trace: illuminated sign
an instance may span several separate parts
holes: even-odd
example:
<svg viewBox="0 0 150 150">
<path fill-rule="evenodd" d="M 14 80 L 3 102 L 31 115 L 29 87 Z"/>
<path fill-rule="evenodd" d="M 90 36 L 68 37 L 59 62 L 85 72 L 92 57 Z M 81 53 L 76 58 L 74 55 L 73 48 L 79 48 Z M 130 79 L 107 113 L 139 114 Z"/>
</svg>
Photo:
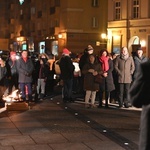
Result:
<svg viewBox="0 0 150 150">
<path fill-rule="evenodd" d="M 19 0 L 20 5 L 22 5 L 24 1 L 25 0 Z"/>
</svg>

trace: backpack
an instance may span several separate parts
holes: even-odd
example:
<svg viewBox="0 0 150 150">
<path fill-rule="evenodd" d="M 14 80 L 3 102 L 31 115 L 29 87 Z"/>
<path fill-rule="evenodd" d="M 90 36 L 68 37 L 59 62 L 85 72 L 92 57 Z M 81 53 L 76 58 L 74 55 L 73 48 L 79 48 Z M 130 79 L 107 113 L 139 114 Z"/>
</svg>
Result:
<svg viewBox="0 0 150 150">
<path fill-rule="evenodd" d="M 60 75 L 61 73 L 60 67 L 59 64 L 59 60 L 56 60 L 54 63 L 54 67 L 56 75 Z"/>
</svg>

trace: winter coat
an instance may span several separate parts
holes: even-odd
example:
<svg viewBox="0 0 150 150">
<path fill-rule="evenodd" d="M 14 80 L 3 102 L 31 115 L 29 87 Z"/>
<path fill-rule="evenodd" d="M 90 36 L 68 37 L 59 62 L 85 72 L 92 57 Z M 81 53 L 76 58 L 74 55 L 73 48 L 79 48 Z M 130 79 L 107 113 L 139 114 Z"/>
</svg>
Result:
<svg viewBox="0 0 150 150">
<path fill-rule="evenodd" d="M 37 61 L 37 62 L 35 66 L 35 72 L 33 73 L 35 73 L 34 77 L 36 80 L 37 81 L 39 77 L 40 69 L 41 67 L 41 74 L 40 78 L 43 79 L 47 79 L 49 75 L 50 69 L 48 64 L 44 63 L 42 69 L 41 66 L 40 61 Z"/>
<path fill-rule="evenodd" d="M 27 59 L 26 63 L 21 57 L 17 62 L 17 68 L 19 76 L 19 83 L 31 83 L 32 81 L 32 75 L 34 68 L 34 67 L 33 63 L 31 59 Z"/>
<path fill-rule="evenodd" d="M 7 75 L 7 70 L 6 66 L 2 67 L 0 65 L 0 85 L 4 86 L 5 85 L 6 73 Z"/>
<path fill-rule="evenodd" d="M 129 91 L 129 99 L 130 99 L 133 106 L 140 108 L 142 108 L 141 118 L 140 133 L 140 137 L 139 150 L 150 150 L 150 71 L 149 73 L 150 67 L 150 61 L 149 61 L 142 63 L 139 67 L 139 69 L 137 75 L 137 76 L 133 82 Z"/>
<path fill-rule="evenodd" d="M 13 62 L 11 59 L 8 59 L 8 61 L 6 63 L 7 70 L 8 76 L 14 76 L 18 74 L 17 69 L 16 62 L 17 60 Z"/>
<path fill-rule="evenodd" d="M 131 83 L 132 81 L 132 76 L 135 69 L 134 61 L 133 60 L 132 56 L 129 56 L 126 61 L 125 59 L 124 59 L 120 56 L 118 56 L 115 61 L 115 62 L 114 66 L 118 76 L 118 83 Z"/>
<path fill-rule="evenodd" d="M 133 60 L 134 58 L 135 70 L 133 76 L 134 80 L 136 78 L 137 72 L 139 68 L 139 65 L 142 63 L 147 61 L 149 59 L 147 57 L 143 56 L 140 58 L 138 56 L 134 56 Z"/>
<path fill-rule="evenodd" d="M 86 63 L 83 67 L 82 72 L 84 76 L 84 89 L 87 90 L 94 91 L 98 91 L 99 89 L 99 84 L 94 81 L 95 80 L 95 76 L 91 73 L 87 71 L 90 69 L 93 69 L 99 73 L 100 75 L 102 72 L 102 71 L 100 63 L 96 63 L 92 64 L 90 63 Z"/>
<path fill-rule="evenodd" d="M 71 56 L 65 56 L 65 55 L 61 57 L 59 65 L 60 67 L 61 73 L 60 77 L 62 80 L 73 79 L 73 75 L 74 69 L 75 69 L 72 61 L 70 57 Z"/>
<path fill-rule="evenodd" d="M 110 58 L 108 61 L 109 65 L 109 70 L 107 71 L 108 75 L 107 77 L 103 77 L 102 79 L 102 83 L 100 85 L 100 90 L 105 91 L 106 88 L 108 92 L 109 90 L 109 92 L 114 90 L 115 88 L 113 79 L 112 72 L 114 68 L 113 66 L 113 62 Z"/>
</svg>

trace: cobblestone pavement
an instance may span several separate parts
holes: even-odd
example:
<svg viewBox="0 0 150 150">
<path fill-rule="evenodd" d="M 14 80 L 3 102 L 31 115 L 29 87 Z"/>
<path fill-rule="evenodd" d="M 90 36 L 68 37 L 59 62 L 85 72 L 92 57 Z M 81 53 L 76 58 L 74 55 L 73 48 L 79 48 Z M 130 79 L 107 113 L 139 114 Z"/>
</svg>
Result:
<svg viewBox="0 0 150 150">
<path fill-rule="evenodd" d="M 139 127 L 140 115 L 141 111 L 137 109 L 133 108 L 125 109 L 119 109 L 113 106 L 109 108 L 94 108 L 90 109 L 84 108 L 84 104 L 78 100 L 74 103 L 68 103 L 64 104 L 62 101 L 61 96 L 56 96 L 50 99 L 50 97 L 41 102 L 35 104 L 31 104 L 30 110 L 24 111 L 5 111 L 0 113 L 0 150 L 137 150 L 138 148 Z"/>
</svg>

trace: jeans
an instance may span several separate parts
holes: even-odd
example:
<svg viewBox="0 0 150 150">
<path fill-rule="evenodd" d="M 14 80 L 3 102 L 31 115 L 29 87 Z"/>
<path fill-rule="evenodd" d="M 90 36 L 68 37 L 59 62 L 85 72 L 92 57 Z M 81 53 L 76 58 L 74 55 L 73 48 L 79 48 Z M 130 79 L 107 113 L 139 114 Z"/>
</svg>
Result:
<svg viewBox="0 0 150 150">
<path fill-rule="evenodd" d="M 23 100 L 26 100 L 26 95 L 28 95 L 28 99 L 31 100 L 32 100 L 32 87 L 31 83 L 19 83 L 19 86 L 21 91 L 21 95 Z M 27 91 L 26 89 L 27 87 Z"/>
<path fill-rule="evenodd" d="M 62 81 L 64 82 L 63 89 L 63 98 L 66 99 L 71 99 L 72 97 L 72 91 L 73 83 L 73 79 L 67 79 Z"/>
</svg>

